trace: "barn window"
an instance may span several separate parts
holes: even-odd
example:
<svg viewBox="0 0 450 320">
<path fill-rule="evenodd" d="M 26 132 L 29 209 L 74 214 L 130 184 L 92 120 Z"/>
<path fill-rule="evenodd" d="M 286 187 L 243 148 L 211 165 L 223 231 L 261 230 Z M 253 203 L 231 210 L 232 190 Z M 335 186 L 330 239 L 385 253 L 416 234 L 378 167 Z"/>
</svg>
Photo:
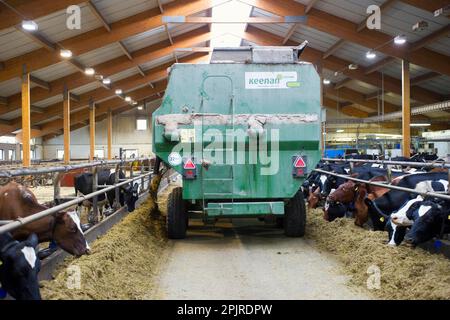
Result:
<svg viewBox="0 0 450 320">
<path fill-rule="evenodd" d="M 105 158 L 104 151 L 103 149 L 96 149 L 94 153 L 95 157 L 95 158 L 99 159 L 103 159 Z"/>
<path fill-rule="evenodd" d="M 4 150 L 2 149 L 0 149 L 0 160 L 4 160 Z"/>
<path fill-rule="evenodd" d="M 137 119 L 136 122 L 136 129 L 140 131 L 144 131 L 147 130 L 147 119 Z"/>
<path fill-rule="evenodd" d="M 62 160 L 64 157 L 64 150 L 57 150 L 57 158 L 58 160 Z"/>
</svg>

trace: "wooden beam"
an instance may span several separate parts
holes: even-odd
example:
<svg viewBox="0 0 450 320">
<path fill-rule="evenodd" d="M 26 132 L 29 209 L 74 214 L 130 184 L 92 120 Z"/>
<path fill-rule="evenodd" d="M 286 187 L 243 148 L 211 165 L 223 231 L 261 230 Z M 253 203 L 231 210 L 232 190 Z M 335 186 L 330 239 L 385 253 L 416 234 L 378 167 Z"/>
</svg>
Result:
<svg viewBox="0 0 450 320">
<path fill-rule="evenodd" d="M 0 96 L 0 104 L 4 105 L 8 105 L 8 98 L 6 97 Z"/>
<path fill-rule="evenodd" d="M 437 10 L 448 5 L 448 0 L 400 0 L 403 2 L 410 5 L 421 9 L 432 13 Z"/>
<path fill-rule="evenodd" d="M 166 40 L 141 49 L 133 52 L 133 60 L 129 60 L 127 57 L 123 56 L 118 57 L 92 67 L 99 73 L 106 76 L 115 74 L 135 67 L 138 65 L 173 54 L 173 51 L 179 48 L 191 47 L 203 42 L 207 41 L 212 38 L 212 34 L 206 27 L 202 27 L 185 34 L 175 37 L 173 46 Z M 62 92 L 65 83 L 70 88 L 76 88 L 93 82 L 92 78 L 84 76 L 84 66 L 72 59 L 71 62 L 74 62 L 83 73 L 75 73 L 54 81 L 50 83 L 53 93 Z M 35 88 L 31 90 L 32 100 L 36 102 L 50 98 L 55 94 Z M 20 107 L 20 94 L 9 97 L 9 101 L 8 108 L 0 109 L 0 115 L 14 110 Z"/>
<path fill-rule="evenodd" d="M 282 45 L 285 45 L 289 39 L 290 39 L 297 28 L 298 26 L 298 24 L 295 24 L 291 26 L 288 31 L 282 42 Z"/>
<path fill-rule="evenodd" d="M 305 14 L 308 14 L 314 6 L 319 0 L 310 0 L 306 6 L 305 10 Z"/>
<path fill-rule="evenodd" d="M 103 25 L 105 29 L 109 32 L 111 32 L 111 27 L 104 17 L 92 1 L 87 1 L 87 4 L 91 11 Z"/>
<path fill-rule="evenodd" d="M 45 111 L 44 109 L 33 105 L 31 105 L 30 108 L 30 112 L 33 113 L 43 114 Z"/>
<path fill-rule="evenodd" d="M 348 84 L 354 80 L 350 78 L 346 78 L 335 84 L 335 89 L 340 89 L 344 87 Z"/>
<path fill-rule="evenodd" d="M 158 7 L 147 11 L 144 11 L 111 24 L 111 28 L 115 32 L 109 32 L 102 27 L 84 33 L 71 38 L 60 41 L 61 47 L 68 48 L 77 56 L 88 52 L 128 38 L 149 30 L 158 28 L 164 25 Z M 59 56 L 45 49 L 39 49 L 5 61 L 5 69 L 0 74 L 0 82 L 14 78 L 22 72 L 18 63 L 26 61 L 30 70 L 37 70 L 62 61 Z M 165 7 L 165 14 L 181 16 L 184 15 L 192 15 L 229 1 L 230 0 L 197 0 L 193 1 L 177 0 L 167 4 Z"/>
<path fill-rule="evenodd" d="M 69 91 L 69 95 L 71 100 L 78 102 L 82 101 L 81 100 L 80 96 L 73 93 Z"/>
<path fill-rule="evenodd" d="M 31 104 L 30 97 L 30 74 L 28 73 L 25 65 L 23 65 L 22 82 L 21 88 L 22 98 L 22 151 L 23 149 L 22 163 L 23 167 L 29 167 L 31 164 L 30 143 L 31 137 L 30 108 Z M 20 154 L 15 156 L 19 159 Z"/>
<path fill-rule="evenodd" d="M 66 88 L 63 93 L 63 122 L 64 144 L 64 162 L 65 164 L 69 164 L 71 159 L 70 152 L 70 124 L 71 126 L 70 117 L 70 110 L 71 112 L 70 103 L 71 105 L 70 93 L 66 86 Z"/>
<path fill-rule="evenodd" d="M 107 156 L 108 160 L 112 160 L 112 139 L 113 121 L 113 117 L 111 108 L 108 109 L 107 118 Z"/>
<path fill-rule="evenodd" d="M 420 40 L 419 40 L 412 44 L 411 49 L 411 51 L 416 51 L 446 36 L 450 33 L 450 22 L 449 24 L 425 37 Z"/>
<path fill-rule="evenodd" d="M 32 75 L 30 75 L 30 81 L 39 87 L 48 90 L 46 91 L 51 91 L 51 87 L 49 83 Z"/>
<path fill-rule="evenodd" d="M 377 90 L 373 92 L 365 95 L 365 99 L 366 101 L 374 99 L 377 99 L 380 95 L 381 97 L 381 93 L 380 90 Z"/>
<path fill-rule="evenodd" d="M 4 70 L 5 66 L 4 62 L 0 61 L 0 71 Z"/>
<path fill-rule="evenodd" d="M 95 103 L 91 100 L 89 107 L 89 111 L 90 129 L 90 151 L 89 158 L 91 161 L 94 160 L 95 156 L 95 107 Z"/>
<path fill-rule="evenodd" d="M 386 0 L 380 7 L 381 14 L 383 14 L 399 0 Z M 367 17 L 358 25 L 357 30 L 357 32 L 361 32 L 363 30 L 367 27 Z"/>
<path fill-rule="evenodd" d="M 373 64 L 366 68 L 365 73 L 367 75 L 379 70 L 388 65 L 392 63 L 397 60 L 396 58 L 392 57 L 387 57 L 385 58 L 374 64 Z"/>
<path fill-rule="evenodd" d="M 135 75 L 121 80 L 114 83 L 115 88 L 121 88 L 125 93 L 150 82 L 157 81 L 166 77 L 167 77 L 167 68 L 171 66 L 174 62 L 169 62 L 147 71 L 147 75 L 143 77 L 140 75 Z M 114 91 L 106 90 L 102 88 L 97 88 L 79 96 L 79 100 L 71 104 L 72 109 L 82 109 L 89 105 L 89 101 L 91 97 L 96 101 L 104 101 L 116 98 Z M 44 121 L 50 117 L 54 117 L 62 114 L 61 106 L 60 102 L 45 108 L 45 114 L 33 114 L 31 120 L 34 123 Z M 196 63 L 204 60 L 208 56 L 203 53 L 196 53 L 180 59 L 180 62 L 187 63 Z M 7 128 L 0 128 L 0 135 L 8 133 L 21 128 L 20 127 L 21 122 L 20 118 L 13 119 L 13 128 L 9 127 Z M 18 129 L 13 129 L 15 126 Z"/>
<path fill-rule="evenodd" d="M 411 80 L 411 86 L 419 85 L 420 84 L 429 80 L 437 78 L 441 76 L 441 74 L 434 72 L 430 72 L 416 77 Z"/>
<path fill-rule="evenodd" d="M 122 50 L 129 60 L 133 60 L 132 54 L 130 52 L 125 46 L 122 41 L 119 41 L 118 43 Z"/>
<path fill-rule="evenodd" d="M 68 60 L 67 61 L 67 62 L 74 66 L 79 71 L 83 73 L 84 76 L 85 67 L 86 68 L 82 63 L 77 60 L 73 58 Z"/>
<path fill-rule="evenodd" d="M 210 17 L 188 16 L 163 16 L 163 20 L 165 23 L 180 24 L 246 24 L 293 24 L 304 23 L 307 19 L 303 16 L 289 16 L 267 17 L 236 17 L 224 18 Z"/>
<path fill-rule="evenodd" d="M 141 76 L 145 77 L 146 75 L 145 71 L 139 66 L 137 66 L 137 69 Z"/>
<path fill-rule="evenodd" d="M 160 10 L 161 14 L 162 12 L 163 14 L 164 10 L 163 6 L 160 0 L 157 0 L 158 6 Z"/>
<path fill-rule="evenodd" d="M 408 54 L 406 45 L 401 47 L 392 45 L 385 44 L 392 41 L 392 35 L 375 30 L 365 30 L 361 32 L 356 32 L 357 24 L 345 19 L 324 11 L 316 9 L 312 9 L 308 15 L 306 26 L 310 27 L 323 32 L 328 33 L 338 38 L 361 45 L 368 48 L 377 48 L 377 51 L 387 55 L 402 59 Z M 450 76 L 450 57 L 423 47 L 422 49 L 410 53 L 409 58 L 410 63 L 421 66 L 435 72 L 439 72 Z M 240 1 L 280 16 L 291 15 L 301 15 L 304 11 L 305 5 L 293 0 L 278 1 L 274 2 L 269 0 L 240 0 Z"/>
<path fill-rule="evenodd" d="M 21 32 L 35 42 L 42 46 L 49 51 L 53 52 L 57 49 L 57 45 L 56 45 L 47 39 L 37 31 L 28 31 L 24 30 L 21 26 L 16 26 L 16 29 Z"/>
<path fill-rule="evenodd" d="M 380 88 L 384 85 L 385 91 L 401 94 L 402 90 L 401 81 L 388 75 L 384 75 L 384 83 L 382 83 L 382 74 L 377 71 L 367 76 L 362 68 L 355 70 L 349 70 L 348 67 L 352 62 L 333 56 L 332 56 L 327 59 L 322 61 L 323 68 L 333 71 L 341 72 L 350 78 L 364 82 Z M 282 38 L 273 34 L 267 32 L 259 28 L 250 25 L 242 35 L 248 41 L 253 42 L 259 45 L 269 45 L 280 42 Z M 413 99 L 422 102 L 426 104 L 439 102 L 442 101 L 442 96 L 438 93 L 419 87 L 415 87 L 411 94 Z M 302 54 L 302 60 L 310 62 L 315 64 L 320 60 L 324 53 L 309 46 Z M 299 44 L 289 40 L 288 45 L 294 46 Z M 241 0 L 245 2 L 249 0 Z"/>
<path fill-rule="evenodd" d="M 165 30 L 167 34 L 169 41 L 171 44 L 172 46 L 174 43 L 171 35 L 167 24 L 163 27 L 165 27 Z"/>
<path fill-rule="evenodd" d="M 20 12 L 22 16 L 19 15 L 9 9 L 3 8 L 5 9 L 0 10 L 0 30 L 12 27 L 21 23 L 23 16 L 30 20 L 34 20 L 51 14 L 58 11 L 62 10 L 66 10 L 67 6 L 81 4 L 87 0 L 60 0 L 56 1 L 42 0 L 34 0 L 32 1 L 7 1 L 13 7 L 15 11 Z"/>
<path fill-rule="evenodd" d="M 402 91 L 403 89 L 402 96 L 402 129 L 403 141 L 402 148 L 404 157 L 410 157 L 411 131 L 410 133 L 411 116 L 410 93 L 410 66 L 408 60 L 402 60 Z"/>
<path fill-rule="evenodd" d="M 345 41 L 341 39 L 341 40 L 338 41 L 324 53 L 323 54 L 323 59 L 327 59 L 328 57 L 332 55 L 337 51 L 346 43 Z"/>
</svg>

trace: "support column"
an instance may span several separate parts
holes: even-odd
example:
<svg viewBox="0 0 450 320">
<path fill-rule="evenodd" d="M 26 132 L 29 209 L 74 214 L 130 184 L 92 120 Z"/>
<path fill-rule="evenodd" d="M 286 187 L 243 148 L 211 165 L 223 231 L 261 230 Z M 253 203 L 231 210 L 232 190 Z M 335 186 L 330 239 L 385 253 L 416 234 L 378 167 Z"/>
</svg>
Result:
<svg viewBox="0 0 450 320">
<path fill-rule="evenodd" d="M 22 161 L 23 167 L 28 167 L 31 165 L 30 144 L 31 135 L 30 112 L 30 75 L 26 69 L 26 65 L 23 65 L 22 82 L 21 88 L 22 104 L 22 146 L 23 154 Z M 20 155 L 20 151 L 16 156 L 16 159 L 19 159 Z"/>
<path fill-rule="evenodd" d="M 320 76 L 320 98 L 321 112 L 321 116 L 323 115 L 324 101 L 324 90 L 323 85 L 324 87 L 323 80 L 324 80 L 323 75 L 323 70 L 321 61 L 320 61 L 316 63 L 316 67 L 317 71 Z M 321 124 L 320 134 L 321 152 L 321 156 L 325 158 L 325 146 L 326 142 L 325 137 L 325 133 L 326 123 L 322 120 L 320 126 Z"/>
<path fill-rule="evenodd" d="M 402 60 L 402 131 L 403 141 L 402 148 L 404 157 L 410 157 L 411 133 L 411 129 L 410 125 L 411 121 L 411 116 L 410 93 L 410 65 L 408 60 Z"/>
<path fill-rule="evenodd" d="M 111 109 L 108 110 L 107 119 L 107 154 L 108 160 L 112 160 L 112 133 L 113 121 L 113 117 Z"/>
<path fill-rule="evenodd" d="M 69 165 L 70 161 L 70 93 L 68 90 L 67 86 L 64 87 L 63 98 L 64 98 L 63 103 L 63 115 L 64 129 L 64 163 Z"/>
<path fill-rule="evenodd" d="M 95 152 L 95 105 L 93 101 L 94 100 L 90 100 L 89 107 L 90 113 L 90 154 L 89 158 L 91 161 L 94 160 Z"/>
</svg>

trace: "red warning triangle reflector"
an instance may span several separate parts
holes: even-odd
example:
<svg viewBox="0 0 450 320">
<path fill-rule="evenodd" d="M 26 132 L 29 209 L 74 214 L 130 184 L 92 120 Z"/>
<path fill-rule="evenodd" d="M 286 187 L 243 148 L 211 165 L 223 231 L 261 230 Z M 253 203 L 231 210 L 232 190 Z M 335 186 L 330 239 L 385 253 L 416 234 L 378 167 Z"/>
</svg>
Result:
<svg viewBox="0 0 450 320">
<path fill-rule="evenodd" d="M 296 168 L 305 168 L 306 166 L 305 162 L 301 156 L 298 156 L 295 161 L 294 166 Z"/>
<path fill-rule="evenodd" d="M 185 162 L 184 167 L 184 169 L 195 169 L 196 167 L 192 160 L 193 159 L 189 159 Z"/>
</svg>

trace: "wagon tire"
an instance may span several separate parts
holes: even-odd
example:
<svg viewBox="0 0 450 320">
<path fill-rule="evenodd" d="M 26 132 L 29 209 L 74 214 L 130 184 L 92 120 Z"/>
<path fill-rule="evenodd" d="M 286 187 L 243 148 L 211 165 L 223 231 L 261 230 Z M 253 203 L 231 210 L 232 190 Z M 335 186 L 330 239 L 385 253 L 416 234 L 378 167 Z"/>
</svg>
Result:
<svg viewBox="0 0 450 320">
<path fill-rule="evenodd" d="M 285 235 L 288 237 L 303 237 L 305 233 L 306 221 L 306 208 L 303 194 L 300 190 L 285 206 L 284 227 Z"/>
<path fill-rule="evenodd" d="M 168 203 L 167 226 L 167 233 L 169 239 L 184 239 L 186 236 L 187 227 L 188 223 L 187 224 L 188 219 L 185 202 L 182 197 L 182 187 L 178 187 L 173 190 L 169 196 Z"/>
</svg>

